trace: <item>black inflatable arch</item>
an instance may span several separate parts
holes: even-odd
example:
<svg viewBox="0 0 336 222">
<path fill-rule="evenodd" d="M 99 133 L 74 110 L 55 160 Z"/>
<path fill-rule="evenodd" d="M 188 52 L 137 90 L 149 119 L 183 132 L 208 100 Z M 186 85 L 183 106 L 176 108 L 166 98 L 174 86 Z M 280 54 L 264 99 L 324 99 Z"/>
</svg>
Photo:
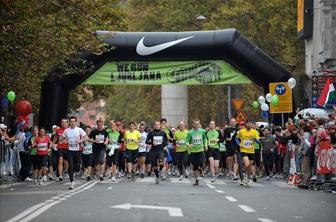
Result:
<svg viewBox="0 0 336 222">
<path fill-rule="evenodd" d="M 53 124 L 59 123 L 60 119 L 67 115 L 69 93 L 108 61 L 125 61 L 129 60 L 136 61 L 158 61 L 169 60 L 173 61 L 184 60 L 225 60 L 243 73 L 250 79 L 267 91 L 269 82 L 287 81 L 290 77 L 290 73 L 286 69 L 247 39 L 235 29 L 227 29 L 223 30 L 188 32 L 119 32 L 97 31 L 96 35 L 102 38 L 104 42 L 111 46 L 112 49 L 99 55 L 88 52 L 84 53 L 77 57 L 71 59 L 64 64 L 61 64 L 49 72 L 42 84 L 40 106 L 39 121 L 39 125 L 50 129 Z M 136 48 L 140 40 L 148 47 L 186 38 L 186 40 L 158 52 L 147 55 L 139 55 Z"/>
</svg>

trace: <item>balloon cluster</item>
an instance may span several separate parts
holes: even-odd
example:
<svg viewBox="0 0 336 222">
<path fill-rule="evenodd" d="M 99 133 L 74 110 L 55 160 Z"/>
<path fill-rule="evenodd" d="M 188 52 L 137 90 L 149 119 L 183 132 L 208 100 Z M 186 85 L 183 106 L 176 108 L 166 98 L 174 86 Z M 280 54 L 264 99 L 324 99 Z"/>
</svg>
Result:
<svg viewBox="0 0 336 222">
<path fill-rule="evenodd" d="M 278 106 L 279 104 L 279 99 L 278 95 L 272 95 L 271 93 L 267 93 L 265 97 L 263 96 L 259 96 L 258 101 L 254 101 L 252 104 L 252 106 L 255 110 L 256 109 L 259 107 L 259 103 L 261 106 L 260 106 L 262 111 L 267 111 L 269 110 L 269 106 L 266 102 L 266 101 L 274 106 Z M 287 83 L 288 83 L 289 88 L 293 89 L 296 85 L 296 81 L 294 78 L 290 78 Z"/>
<path fill-rule="evenodd" d="M 262 111 L 267 111 L 269 110 L 269 106 L 266 102 L 270 103 L 275 106 L 278 106 L 279 104 L 279 97 L 276 95 L 272 95 L 271 93 L 267 93 L 265 98 L 264 96 L 259 96 L 258 101 L 254 101 L 252 104 L 253 108 L 257 109 L 259 107 L 259 103 L 261 106 L 260 106 Z"/>
<path fill-rule="evenodd" d="M 29 124 L 29 114 L 32 113 L 32 106 L 29 101 L 25 100 L 20 100 L 15 103 L 15 109 L 16 113 L 18 116 L 17 121 L 18 119 L 18 124 L 23 124 L 21 125 L 25 128 L 27 128 Z M 15 92 L 11 91 L 10 90 L 7 94 L 7 97 L 8 101 L 13 102 L 15 101 L 16 97 L 16 96 Z"/>
</svg>

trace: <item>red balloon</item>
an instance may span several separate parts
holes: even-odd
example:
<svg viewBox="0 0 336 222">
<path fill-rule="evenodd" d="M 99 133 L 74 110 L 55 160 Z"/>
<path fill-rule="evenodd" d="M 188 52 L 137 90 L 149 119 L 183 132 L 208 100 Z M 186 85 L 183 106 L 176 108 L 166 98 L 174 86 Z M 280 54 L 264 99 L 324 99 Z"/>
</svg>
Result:
<svg viewBox="0 0 336 222">
<path fill-rule="evenodd" d="M 18 116 L 25 116 L 29 115 L 32 111 L 32 107 L 29 101 L 25 100 L 19 100 L 21 101 L 17 101 L 15 107 L 16 112 Z"/>
</svg>

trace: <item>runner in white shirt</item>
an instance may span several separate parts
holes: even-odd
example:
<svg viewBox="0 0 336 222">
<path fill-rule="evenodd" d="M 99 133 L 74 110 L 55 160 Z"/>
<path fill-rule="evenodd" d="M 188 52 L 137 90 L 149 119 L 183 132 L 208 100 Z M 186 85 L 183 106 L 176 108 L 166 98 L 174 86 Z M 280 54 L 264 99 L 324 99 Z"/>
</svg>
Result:
<svg viewBox="0 0 336 222">
<path fill-rule="evenodd" d="M 77 124 L 77 118 L 75 117 L 70 117 L 70 127 L 68 128 L 64 131 L 63 135 L 66 140 L 68 144 L 68 157 L 69 167 L 68 171 L 70 179 L 71 184 L 69 188 L 70 189 L 74 189 L 75 184 L 74 181 L 73 174 L 74 176 L 74 162 L 79 163 L 80 163 L 81 157 L 81 149 L 80 145 L 82 142 L 87 140 L 87 135 L 84 131 L 84 130 L 76 126 Z"/>
<path fill-rule="evenodd" d="M 148 134 L 149 133 L 145 132 L 145 126 L 144 124 L 140 124 L 139 129 L 141 135 L 139 147 L 138 154 L 138 165 L 140 169 L 140 177 L 143 178 L 144 178 L 146 169 L 146 158 L 148 149 L 148 145 L 146 143 L 146 139 Z"/>
</svg>

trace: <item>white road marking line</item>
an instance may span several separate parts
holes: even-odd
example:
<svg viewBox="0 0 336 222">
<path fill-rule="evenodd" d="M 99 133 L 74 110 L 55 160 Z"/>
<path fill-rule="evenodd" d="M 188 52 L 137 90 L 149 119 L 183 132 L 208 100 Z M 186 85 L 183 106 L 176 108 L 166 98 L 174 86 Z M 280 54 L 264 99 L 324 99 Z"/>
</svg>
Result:
<svg viewBox="0 0 336 222">
<path fill-rule="evenodd" d="M 218 180 L 218 178 L 215 182 L 211 182 L 211 180 L 207 179 L 203 180 L 206 182 L 204 183 L 209 183 L 217 185 L 226 185 L 226 182 L 222 181 L 223 180 Z"/>
<path fill-rule="evenodd" d="M 250 181 L 250 186 L 255 187 L 264 187 L 264 185 L 259 183 L 251 182 Z"/>
<path fill-rule="evenodd" d="M 35 205 L 22 212 L 14 217 L 6 221 L 7 222 L 15 222 L 25 217 L 25 219 L 30 217 L 31 213 L 36 212 L 40 209 L 42 209 L 42 208 L 50 205 L 53 204 L 52 206 L 58 203 L 63 201 L 67 199 L 68 198 L 63 197 L 58 200 L 50 203 L 47 203 L 48 200 L 45 200 L 47 201 Z M 57 196 L 59 197 L 71 194 L 72 193 L 83 188 L 83 187 L 90 186 L 93 184 L 95 185 L 96 183 L 89 182 L 78 187 L 73 190 L 66 192 L 63 194 Z M 49 206 L 46 210 L 50 208 Z M 49 200 L 52 199 L 51 197 Z M 40 212 L 43 213 L 44 211 Z M 27 216 L 28 215 L 30 216 Z"/>
<path fill-rule="evenodd" d="M 112 206 L 109 207 L 111 208 L 121 209 L 125 209 L 129 210 L 132 208 L 148 209 L 163 210 L 167 210 L 169 214 L 169 216 L 176 217 L 183 217 L 183 214 L 181 209 L 180 208 L 172 207 L 159 206 L 143 205 L 133 205 L 129 203 L 125 204 L 118 205 Z"/>
<path fill-rule="evenodd" d="M 275 185 L 282 188 L 297 188 L 299 187 L 292 185 L 287 184 L 289 183 L 284 182 L 276 181 L 272 181 L 271 184 Z"/>
<path fill-rule="evenodd" d="M 182 179 L 180 182 L 179 178 L 170 178 L 170 181 L 173 183 L 181 183 L 190 184 L 190 181 L 187 179 Z"/>
<path fill-rule="evenodd" d="M 266 218 L 258 218 L 259 221 L 264 222 L 276 222 L 276 221 Z"/>
<path fill-rule="evenodd" d="M 251 213 L 256 212 L 254 209 L 246 205 L 238 205 L 240 208 L 246 212 Z"/>
<path fill-rule="evenodd" d="M 149 178 L 142 178 L 136 179 L 136 182 L 145 182 L 146 184 L 146 182 L 150 183 L 154 183 L 155 182 L 155 178 L 151 177 Z"/>
<path fill-rule="evenodd" d="M 42 202 L 44 203 L 37 204 L 29 208 L 21 213 L 10 219 L 5 222 L 14 222 L 19 220 L 29 214 L 35 211 L 44 205 L 46 203 Z"/>
<path fill-rule="evenodd" d="M 28 191 L 26 192 L 12 192 L 0 193 L 0 196 L 4 196 L 19 195 L 34 195 L 39 194 L 37 195 L 44 194 L 54 194 L 63 193 L 63 191 Z"/>
<path fill-rule="evenodd" d="M 216 189 L 216 187 L 208 183 L 206 185 L 211 189 Z"/>
<path fill-rule="evenodd" d="M 220 190 L 215 190 L 216 192 L 221 193 L 226 193 L 224 191 Z"/>
<path fill-rule="evenodd" d="M 235 197 L 229 196 L 225 196 L 225 198 L 232 202 L 236 202 L 238 200 L 234 198 Z"/>
<path fill-rule="evenodd" d="M 108 187 L 108 190 L 112 190 L 112 187 Z"/>
<path fill-rule="evenodd" d="M 55 202 L 48 204 L 42 207 L 26 217 L 19 221 L 22 222 L 28 222 L 30 221 L 44 212 L 53 206 L 59 203 L 61 203 L 61 201 L 55 201 Z"/>
</svg>

